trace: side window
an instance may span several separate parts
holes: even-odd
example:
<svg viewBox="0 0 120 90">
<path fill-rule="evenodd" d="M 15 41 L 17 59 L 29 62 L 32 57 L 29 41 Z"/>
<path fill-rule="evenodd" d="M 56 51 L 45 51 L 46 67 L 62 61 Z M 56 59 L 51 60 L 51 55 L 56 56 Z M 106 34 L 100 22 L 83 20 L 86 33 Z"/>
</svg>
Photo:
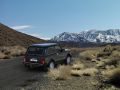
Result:
<svg viewBox="0 0 120 90">
<path fill-rule="evenodd" d="M 55 47 L 53 46 L 54 47 L 50 47 L 46 49 L 46 54 L 48 55 L 56 53 Z"/>
<path fill-rule="evenodd" d="M 61 50 L 61 47 L 59 46 L 55 46 L 56 53 L 57 52 Z"/>
</svg>

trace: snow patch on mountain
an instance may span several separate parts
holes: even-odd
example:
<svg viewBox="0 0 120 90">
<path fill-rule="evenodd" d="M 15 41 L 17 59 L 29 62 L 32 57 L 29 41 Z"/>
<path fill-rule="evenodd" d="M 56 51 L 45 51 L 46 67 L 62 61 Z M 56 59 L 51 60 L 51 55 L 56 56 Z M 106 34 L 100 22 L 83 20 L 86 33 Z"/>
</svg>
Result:
<svg viewBox="0 0 120 90">
<path fill-rule="evenodd" d="M 100 30 L 95 30 L 83 31 L 79 33 L 74 33 L 64 32 L 52 38 L 51 40 L 56 41 L 67 41 L 82 42 L 92 42 L 99 43 L 97 42 L 102 43 L 102 42 L 111 43 L 116 43 L 120 42 L 120 29 L 110 29 L 108 30 L 104 30 L 106 31 Z"/>
</svg>

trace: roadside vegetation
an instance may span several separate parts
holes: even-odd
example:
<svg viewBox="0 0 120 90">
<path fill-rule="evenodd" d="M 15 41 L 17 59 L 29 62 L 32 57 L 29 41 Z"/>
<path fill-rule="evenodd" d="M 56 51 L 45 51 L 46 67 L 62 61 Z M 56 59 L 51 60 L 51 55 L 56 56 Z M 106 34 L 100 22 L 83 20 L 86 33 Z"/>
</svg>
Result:
<svg viewBox="0 0 120 90">
<path fill-rule="evenodd" d="M 56 69 L 51 70 L 48 72 L 50 77 L 54 78 L 54 80 L 65 80 L 71 77 L 83 77 L 88 76 L 92 78 L 93 77 L 94 77 L 98 78 L 99 84 L 98 83 L 98 88 L 101 90 L 119 90 L 120 88 L 120 46 L 114 46 L 108 45 L 104 47 L 94 48 L 95 49 L 90 48 L 85 50 L 81 49 L 74 49 L 76 48 L 71 49 L 73 54 L 74 52 L 78 55 L 77 59 L 75 56 L 73 64 L 69 66 L 62 66 L 61 66 Z M 91 65 L 91 66 L 89 65 L 90 63 Z M 59 68 L 63 67 L 62 68 L 62 69 Z M 80 52 L 81 50 L 81 54 Z M 68 68 L 69 67 L 69 70 Z"/>
<path fill-rule="evenodd" d="M 9 59 L 13 57 L 21 56 L 25 54 L 26 50 L 24 47 L 20 46 L 3 46 L 5 47 L 0 47 L 0 59 Z"/>
<path fill-rule="evenodd" d="M 107 45 L 107 46 L 96 49 L 91 51 L 87 50 L 80 54 L 83 57 L 87 60 L 91 60 L 90 61 L 95 63 L 94 65 L 96 66 L 94 67 L 98 72 L 99 70 L 99 78 L 101 78 L 101 82 L 100 82 L 102 85 L 102 90 L 115 90 L 120 89 L 120 46 L 115 46 Z"/>
<path fill-rule="evenodd" d="M 37 81 L 32 84 L 34 85 L 23 86 L 24 90 L 51 90 L 50 87 L 51 87 L 57 90 L 67 90 L 65 89 L 74 90 L 120 90 L 120 46 L 114 46 L 109 45 L 105 46 L 96 48 L 83 48 L 85 49 L 77 48 L 71 48 L 71 52 L 73 56 L 73 61 L 71 65 L 61 65 L 54 69 L 52 69 L 47 72 L 47 76 L 45 76 L 45 79 L 49 81 L 48 82 L 44 87 L 43 83 L 41 84 L 40 82 L 42 81 L 37 80 Z M 23 55 L 25 51 L 25 48 L 17 46 L 13 46 L 15 47 L 3 48 L 0 51 L 0 56 L 1 58 L 5 58 L 5 56 L 10 56 L 10 58 L 16 56 Z M 29 88 L 29 89 L 26 88 L 30 87 Z M 34 84 L 37 83 L 36 85 Z"/>
<path fill-rule="evenodd" d="M 48 75 L 54 80 L 65 80 L 70 78 L 71 72 L 71 67 L 69 66 L 62 65 L 58 67 L 59 68 L 49 70 Z"/>
</svg>

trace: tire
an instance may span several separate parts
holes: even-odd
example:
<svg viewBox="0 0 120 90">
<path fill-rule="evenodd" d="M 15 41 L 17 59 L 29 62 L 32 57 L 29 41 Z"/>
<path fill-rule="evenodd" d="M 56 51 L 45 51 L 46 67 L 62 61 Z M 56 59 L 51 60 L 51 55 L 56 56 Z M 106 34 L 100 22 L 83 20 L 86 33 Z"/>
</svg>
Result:
<svg viewBox="0 0 120 90">
<path fill-rule="evenodd" d="M 65 61 L 65 64 L 68 65 L 72 64 L 71 63 L 71 57 L 69 56 L 68 55 Z"/>
<path fill-rule="evenodd" d="M 55 62 L 51 61 L 48 66 L 48 69 L 54 69 L 55 67 Z"/>
</svg>

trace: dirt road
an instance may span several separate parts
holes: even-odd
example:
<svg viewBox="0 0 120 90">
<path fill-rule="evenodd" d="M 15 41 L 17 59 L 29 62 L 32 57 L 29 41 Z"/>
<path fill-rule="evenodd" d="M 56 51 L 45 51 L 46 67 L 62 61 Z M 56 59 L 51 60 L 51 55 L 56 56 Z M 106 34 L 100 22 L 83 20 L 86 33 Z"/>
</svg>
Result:
<svg viewBox="0 0 120 90">
<path fill-rule="evenodd" d="M 44 76 L 45 72 L 44 72 L 37 70 L 31 70 L 33 71 L 29 70 L 25 69 L 25 68 L 22 63 L 23 57 L 17 57 L 19 58 L 15 58 L 10 60 L 0 60 L 0 88 L 9 87 L 20 87 L 18 86 L 23 85 L 24 82 L 29 81 L 31 80 L 36 81 L 34 80 L 33 79 L 39 75 L 42 79 Z"/>
<path fill-rule="evenodd" d="M 70 79 L 66 80 L 59 80 L 57 81 L 53 80 L 47 76 L 47 72 L 44 72 L 38 69 L 31 70 L 27 70 L 22 63 L 23 57 L 17 57 L 19 58 L 15 58 L 10 60 L 0 60 L 0 90 L 67 90 L 65 89 L 72 90 L 99 90 L 98 87 L 98 86 L 92 84 L 92 82 L 97 82 L 97 81 L 96 77 L 82 76 L 84 77 L 71 77 Z M 88 62 L 83 62 L 86 63 L 90 63 Z M 21 88 L 25 88 L 26 89 L 21 89 Z M 89 65 L 92 66 L 94 65 Z"/>
</svg>

